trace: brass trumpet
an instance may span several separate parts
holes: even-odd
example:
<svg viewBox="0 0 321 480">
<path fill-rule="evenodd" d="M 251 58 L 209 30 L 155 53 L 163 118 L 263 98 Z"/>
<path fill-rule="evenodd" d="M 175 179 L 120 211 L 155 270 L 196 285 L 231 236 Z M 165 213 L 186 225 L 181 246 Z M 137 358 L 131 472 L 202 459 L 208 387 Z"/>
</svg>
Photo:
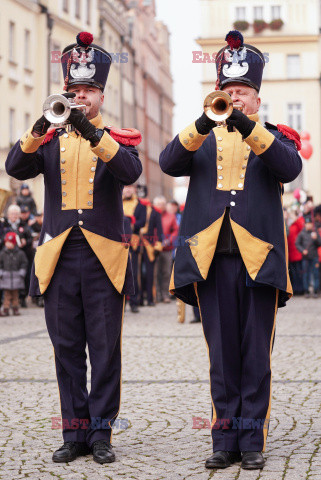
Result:
<svg viewBox="0 0 321 480">
<path fill-rule="evenodd" d="M 226 126 L 226 119 L 230 116 L 233 111 L 233 102 L 229 94 L 223 91 L 218 90 L 209 94 L 205 99 L 204 104 L 204 111 L 208 118 L 216 122 L 218 127 L 222 127 Z"/>
<path fill-rule="evenodd" d="M 48 97 L 45 101 L 43 105 L 43 114 L 50 123 L 56 127 L 61 127 L 69 124 L 68 119 L 73 108 L 82 108 L 83 113 L 85 113 L 86 105 L 82 104 L 76 104 L 72 99 L 68 99 L 64 96 L 59 94 L 53 94 Z"/>
</svg>

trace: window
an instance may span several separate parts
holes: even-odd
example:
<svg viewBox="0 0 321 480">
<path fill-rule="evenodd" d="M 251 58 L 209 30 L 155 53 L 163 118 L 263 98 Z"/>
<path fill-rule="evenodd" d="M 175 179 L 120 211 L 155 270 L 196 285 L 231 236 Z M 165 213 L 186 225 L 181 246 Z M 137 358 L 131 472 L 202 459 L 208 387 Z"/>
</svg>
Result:
<svg viewBox="0 0 321 480">
<path fill-rule="evenodd" d="M 291 79 L 292 78 L 300 78 L 300 56 L 298 55 L 287 55 L 287 77 Z"/>
<path fill-rule="evenodd" d="M 24 121 L 25 125 L 24 126 L 24 130 L 26 131 L 30 128 L 31 124 L 30 126 L 31 120 L 30 113 L 25 113 L 25 117 Z"/>
<path fill-rule="evenodd" d="M 260 109 L 259 114 L 261 123 L 264 124 L 264 123 L 269 121 L 269 106 L 266 104 L 262 104 L 260 107 Z"/>
<path fill-rule="evenodd" d="M 60 60 L 56 61 L 51 60 L 51 82 L 58 84 L 60 84 L 60 77 L 61 73 Z M 55 52 L 59 52 L 60 50 L 60 46 L 58 43 L 54 42 L 52 44 L 52 51 Z"/>
<path fill-rule="evenodd" d="M 91 0 L 87 0 L 87 6 L 86 17 L 87 15 L 86 21 L 88 25 L 91 24 Z"/>
<path fill-rule="evenodd" d="M 246 20 L 246 8 L 244 7 L 236 7 L 236 19 L 237 21 L 241 21 Z"/>
<path fill-rule="evenodd" d="M 14 61 L 15 53 L 15 26 L 14 22 L 10 22 L 9 25 L 9 59 L 10 61 Z"/>
<path fill-rule="evenodd" d="M 261 7 L 254 7 L 254 20 L 263 20 L 263 7 L 259 6 Z"/>
<path fill-rule="evenodd" d="M 271 9 L 271 19 L 273 20 L 282 18 L 281 17 L 281 6 L 277 6 L 279 5 L 275 6 L 272 6 Z"/>
<path fill-rule="evenodd" d="M 24 35 L 24 48 L 25 52 L 24 57 L 24 65 L 27 69 L 30 65 L 30 31 L 26 29 Z"/>
<path fill-rule="evenodd" d="M 78 19 L 80 19 L 81 13 L 81 0 L 76 0 L 75 3 L 75 17 Z"/>
<path fill-rule="evenodd" d="M 67 13 L 68 13 L 69 9 L 69 0 L 63 0 L 63 11 Z"/>
<path fill-rule="evenodd" d="M 14 130 L 15 126 L 15 110 L 10 108 L 9 113 L 9 140 L 11 145 L 13 145 L 15 142 L 15 134 Z"/>
<path fill-rule="evenodd" d="M 288 125 L 292 128 L 299 132 L 302 130 L 302 104 L 300 103 L 292 103 L 288 104 Z"/>
</svg>

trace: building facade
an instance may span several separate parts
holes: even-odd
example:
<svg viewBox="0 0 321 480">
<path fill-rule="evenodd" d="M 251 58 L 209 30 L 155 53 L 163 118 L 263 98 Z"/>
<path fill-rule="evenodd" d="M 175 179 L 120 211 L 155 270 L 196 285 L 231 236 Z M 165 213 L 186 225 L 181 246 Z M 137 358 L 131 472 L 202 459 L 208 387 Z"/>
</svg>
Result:
<svg viewBox="0 0 321 480">
<path fill-rule="evenodd" d="M 112 54 L 113 61 L 105 91 L 105 100 L 102 113 L 107 125 L 140 128 L 144 141 L 139 147 L 145 170 L 140 182 L 150 184 L 150 197 L 162 193 L 172 197 L 172 181 L 162 180 L 158 162 L 158 155 L 171 135 L 172 109 L 172 83 L 169 67 L 168 31 L 163 24 L 158 25 L 155 16 L 155 5 L 147 0 L 136 2 L 124 0 L 59 0 L 55 2 L 47 0 L 2 0 L 2 13 L 0 17 L 0 26 L 3 35 L 0 47 L 0 88 L 4 93 L 0 108 L 1 117 L 4 121 L 0 135 L 0 188 L 18 193 L 21 183 L 7 176 L 4 166 L 9 149 L 32 123 L 42 115 L 42 105 L 49 94 L 62 93 L 63 79 L 59 56 L 66 45 L 73 43 L 78 32 L 84 30 L 94 33 L 94 42 L 102 46 Z M 34 195 L 39 210 L 43 209 L 43 179 L 39 177 L 28 182 Z M 165 95 L 160 83 L 168 81 Z M 167 119 L 165 125 L 160 121 L 163 117 Z"/>
<path fill-rule="evenodd" d="M 224 39 L 227 32 L 235 28 L 246 28 L 242 32 L 246 43 L 253 44 L 265 54 L 266 62 L 260 94 L 262 105 L 259 113 L 261 122 L 268 121 L 274 124 L 287 124 L 299 132 L 308 131 L 311 136 L 311 143 L 313 147 L 313 154 L 308 161 L 304 160 L 303 171 L 297 180 L 285 188 L 288 193 L 297 188 L 303 188 L 313 195 L 315 202 L 321 203 L 321 146 L 320 142 L 321 122 L 321 94 L 320 73 L 321 69 L 320 28 L 320 0 L 235 0 L 227 2 L 223 0 L 199 0 L 201 9 L 202 27 L 202 36 L 197 40 L 203 52 L 198 58 L 203 62 L 203 97 L 215 89 L 216 71 L 213 57 L 225 44 Z"/>
</svg>

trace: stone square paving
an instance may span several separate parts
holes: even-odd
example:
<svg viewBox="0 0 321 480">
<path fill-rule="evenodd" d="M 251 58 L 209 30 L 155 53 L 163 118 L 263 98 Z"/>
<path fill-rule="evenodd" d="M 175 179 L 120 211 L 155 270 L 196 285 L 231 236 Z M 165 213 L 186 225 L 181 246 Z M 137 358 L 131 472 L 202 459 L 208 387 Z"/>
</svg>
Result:
<svg viewBox="0 0 321 480">
<path fill-rule="evenodd" d="M 204 461 L 211 453 L 210 429 L 193 429 L 193 417 L 211 419 L 207 352 L 200 324 L 188 324 L 193 312 L 188 308 L 187 323 L 177 324 L 175 301 L 168 305 L 160 304 L 153 308 L 145 307 L 137 316 L 126 311 L 123 332 L 123 371 L 122 402 L 118 425 L 114 432 L 113 443 L 118 460 L 112 465 L 97 465 L 90 456 L 79 458 L 69 464 L 54 464 L 51 459 L 52 452 L 62 444 L 61 430 L 51 428 L 52 417 L 59 417 L 59 399 L 54 367 L 53 350 L 46 331 L 43 310 L 31 307 L 22 311 L 23 316 L 0 318 L 0 479 L 11 480 L 26 478 L 34 480 L 96 480 L 100 479 L 175 480 L 205 480 L 209 479 L 222 480 L 321 480 L 321 299 L 293 298 L 285 309 L 280 309 L 278 315 L 272 367 L 273 371 L 273 394 L 270 431 L 265 455 L 267 462 L 264 470 L 251 472 L 242 470 L 239 463 L 225 470 L 205 470 Z"/>
</svg>

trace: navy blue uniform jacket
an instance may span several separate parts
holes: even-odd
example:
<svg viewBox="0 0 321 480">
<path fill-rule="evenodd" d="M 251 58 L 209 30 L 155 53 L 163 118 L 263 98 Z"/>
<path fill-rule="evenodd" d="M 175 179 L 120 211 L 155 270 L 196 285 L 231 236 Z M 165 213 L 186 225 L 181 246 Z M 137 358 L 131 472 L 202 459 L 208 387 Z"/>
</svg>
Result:
<svg viewBox="0 0 321 480">
<path fill-rule="evenodd" d="M 295 142 L 283 134 L 273 125 L 267 124 L 265 129 L 259 122 L 258 114 L 248 116 L 257 123 L 250 136 L 243 140 L 239 132 L 228 132 L 226 128 L 214 128 L 209 135 L 199 135 L 194 123 L 181 132 L 163 151 L 160 156 L 160 167 L 166 173 L 174 177 L 189 176 L 190 180 L 185 209 L 181 223 L 178 246 L 170 284 L 170 291 L 187 303 L 197 306 L 193 283 L 206 280 L 213 257 L 226 208 L 229 207 L 231 225 L 248 275 L 247 282 L 248 286 L 270 285 L 280 290 L 279 307 L 293 294 L 288 272 L 288 252 L 282 204 L 283 184 L 295 180 L 303 167 Z"/>
<path fill-rule="evenodd" d="M 122 197 L 123 185 L 135 183 L 142 171 L 142 166 L 134 146 L 118 144 L 106 130 L 97 147 L 91 147 L 90 143 L 74 131 L 68 132 L 64 129 L 58 130 L 51 140 L 46 142 L 45 137 L 33 138 L 30 128 L 12 148 L 6 161 L 6 172 L 18 180 L 25 180 L 43 173 L 45 186 L 44 220 L 36 253 L 30 289 L 30 294 L 34 296 L 44 293 L 49 284 L 59 258 L 62 247 L 72 227 L 79 226 L 117 291 L 124 294 L 133 294 L 133 285 L 129 255 L 129 245 L 123 242 L 124 232 Z M 100 114 L 90 121 L 98 128 L 104 128 L 104 123 Z"/>
</svg>

